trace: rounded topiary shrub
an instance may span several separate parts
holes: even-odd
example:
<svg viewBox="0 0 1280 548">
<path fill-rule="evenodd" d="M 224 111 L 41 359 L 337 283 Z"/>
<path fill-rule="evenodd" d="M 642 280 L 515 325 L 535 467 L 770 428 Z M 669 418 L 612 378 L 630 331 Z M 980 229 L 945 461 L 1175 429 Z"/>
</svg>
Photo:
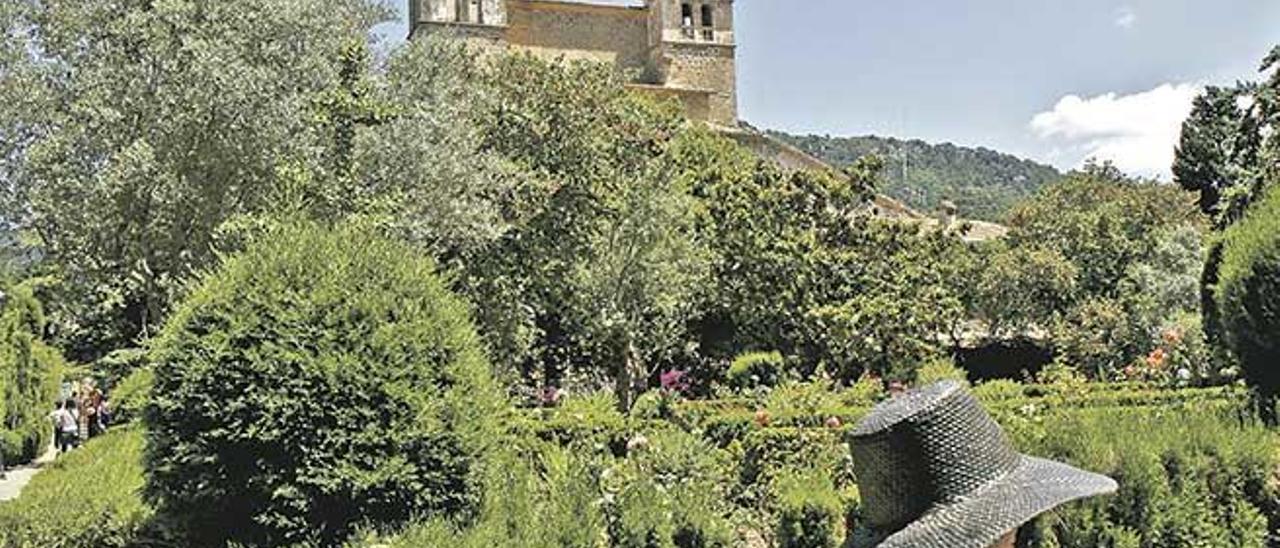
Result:
<svg viewBox="0 0 1280 548">
<path fill-rule="evenodd" d="M 1216 295 L 1220 315 L 1218 319 L 1224 339 L 1240 360 L 1246 376 L 1265 396 L 1280 394 L 1280 190 L 1272 189 L 1268 196 L 1253 206 L 1245 219 L 1227 231 L 1224 237 L 1222 262 Z"/>
<path fill-rule="evenodd" d="M 726 376 L 727 384 L 737 390 L 748 390 L 761 386 L 773 387 L 781 382 L 784 372 L 785 360 L 781 353 L 776 352 L 751 352 L 739 355 L 732 362 Z"/>
<path fill-rule="evenodd" d="M 472 510 L 478 501 L 479 459 L 496 440 L 505 403 L 493 380 L 464 303 L 447 291 L 430 260 L 361 228 L 327 229 L 303 223 L 272 230 L 205 278 L 175 311 L 151 348 L 154 380 L 144 418 L 147 431 L 147 494 L 166 520 L 172 520 L 194 545 L 339 544 L 354 528 L 396 525 L 416 516 L 456 515 Z"/>
</svg>

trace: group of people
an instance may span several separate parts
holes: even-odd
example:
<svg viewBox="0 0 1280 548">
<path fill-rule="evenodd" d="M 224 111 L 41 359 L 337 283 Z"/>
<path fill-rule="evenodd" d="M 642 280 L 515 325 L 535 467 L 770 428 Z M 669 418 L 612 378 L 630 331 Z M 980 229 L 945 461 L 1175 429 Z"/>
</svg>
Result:
<svg viewBox="0 0 1280 548">
<path fill-rule="evenodd" d="M 50 415 L 54 429 L 54 437 L 59 453 L 65 453 L 77 447 L 83 442 L 102 433 L 110 422 L 110 411 L 107 399 L 91 377 L 71 387 L 68 394 Z"/>
</svg>

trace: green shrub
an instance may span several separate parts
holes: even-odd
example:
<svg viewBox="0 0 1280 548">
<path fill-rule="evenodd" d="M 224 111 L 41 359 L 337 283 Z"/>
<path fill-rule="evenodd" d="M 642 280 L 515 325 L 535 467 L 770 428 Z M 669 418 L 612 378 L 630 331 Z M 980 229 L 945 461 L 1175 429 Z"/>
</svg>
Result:
<svg viewBox="0 0 1280 548">
<path fill-rule="evenodd" d="M 667 420 L 672 419 L 675 413 L 675 405 L 680 399 L 679 394 L 664 390 L 651 390 L 639 396 L 628 415 L 633 419 L 650 421 L 655 420 Z"/>
<path fill-rule="evenodd" d="M 581 483 L 564 483 L 543 464 L 497 464 L 509 477 L 487 490 L 503 503 L 486 502 L 482 518 L 473 524 L 437 520 L 417 525 L 391 542 L 390 546 L 486 546 L 498 544 L 538 546 L 682 546 L 730 543 L 738 530 L 737 545 L 765 542 L 758 533 L 770 531 L 778 545 L 829 546 L 839 541 L 845 524 L 856 524 L 861 510 L 844 436 L 867 409 L 849 405 L 849 395 L 818 382 L 794 388 L 801 403 L 779 412 L 767 426 L 754 421 L 757 401 L 751 398 L 677 402 L 668 421 L 623 419 L 605 398 L 586 397 L 561 409 L 529 411 L 531 422 L 559 430 L 560 455 L 575 465 L 559 476 L 579 478 Z M 1275 433 L 1248 421 L 1249 393 L 1239 388 L 1173 389 L 1150 383 L 1075 383 L 1073 375 L 1063 375 L 1064 382 L 1036 386 L 996 380 L 974 390 L 1019 448 L 1034 455 L 1066 461 L 1113 476 L 1121 483 L 1121 492 L 1065 506 L 1032 524 L 1029 546 L 1049 548 L 1166 546 L 1176 548 L 1210 546 L 1257 546 L 1280 522 L 1280 492 L 1272 474 L 1280 465 Z M 830 411 L 840 409 L 841 426 L 823 424 Z M 550 531 L 573 529 L 573 538 L 551 536 Z M 600 430 L 621 442 L 599 443 Z M 574 516 L 582 516 L 582 528 L 570 525 Z M 568 420 L 578 420 L 573 428 L 561 429 Z"/>
<path fill-rule="evenodd" d="M 40 337 L 44 329 L 44 316 L 40 304 L 25 285 L 6 288 L 8 298 L 0 315 L 0 449 L 5 463 L 12 465 L 31 461 L 45 451 L 50 442 L 51 430 L 48 415 L 53 409 L 66 363 L 57 350 L 43 343 Z"/>
<path fill-rule="evenodd" d="M 693 435 L 675 429 L 663 429 L 632 441 L 629 456 L 609 470 L 605 484 L 610 539 L 613 546 L 636 548 L 663 547 L 694 548 L 727 547 L 733 545 L 733 532 L 727 519 L 727 488 L 730 483 L 731 468 L 719 458 L 724 455 Z"/>
<path fill-rule="evenodd" d="M 841 393 L 841 400 L 845 405 L 869 408 L 884 398 L 885 394 L 885 388 L 883 382 L 880 378 L 870 375 L 864 375 Z"/>
<path fill-rule="evenodd" d="M 1260 425 L 1240 423 L 1238 419 L 1195 411 L 1157 414 L 1141 413 L 1135 409 L 1085 409 L 1043 417 L 1047 433 L 1037 440 L 1018 439 L 1020 447 L 1033 454 L 1062 460 L 1114 477 L 1120 485 L 1119 493 L 1064 507 L 1038 522 L 1038 535 L 1045 540 L 1038 546 L 1073 547 L 1113 546 L 1119 535 L 1128 545 L 1189 547 L 1202 546 L 1265 547 L 1269 526 L 1267 516 L 1275 521 L 1277 489 L 1271 476 L 1280 462 L 1274 450 L 1276 436 Z"/>
<path fill-rule="evenodd" d="M 1024 397 L 1024 385 L 1014 381 L 1002 379 L 997 379 L 981 383 L 973 389 L 973 393 L 976 397 L 985 402 L 994 401 L 1001 401 Z"/>
<path fill-rule="evenodd" d="M 565 444 L 579 442 L 599 444 L 609 447 L 620 447 L 625 444 L 627 429 L 626 417 L 619 411 L 617 398 L 611 391 L 603 390 L 580 395 L 571 395 L 563 399 L 557 408 L 538 410 L 537 414 L 542 418 L 534 424 L 535 431 L 541 439 Z"/>
<path fill-rule="evenodd" d="M 820 428 L 767 428 L 752 432 L 741 441 L 742 451 L 740 470 L 735 488 L 737 499 L 766 512 L 777 512 L 779 487 L 798 469 L 811 470 L 825 475 L 840 489 L 853 483 L 848 446 L 841 441 L 843 430 Z"/>
<path fill-rule="evenodd" d="M 803 473 L 798 472 L 783 477 L 779 483 L 777 541 L 780 548 L 835 548 L 839 543 L 842 535 L 840 528 L 844 512 L 840 498 L 827 475 L 813 472 Z"/>
<path fill-rule="evenodd" d="M 771 391 L 765 401 L 765 409 L 774 416 L 801 415 L 820 416 L 824 414 L 836 413 L 843 405 L 840 400 L 840 395 L 835 392 L 831 383 L 823 381 L 812 381 L 808 382 L 789 382 L 779 385 L 775 390 Z"/>
<path fill-rule="evenodd" d="M 154 370 L 148 367 L 144 367 L 135 370 L 119 381 L 109 395 L 112 413 L 112 421 L 117 424 L 123 424 L 141 418 L 144 410 L 150 399 L 150 395 L 155 376 Z"/>
<path fill-rule="evenodd" d="M 195 543 L 274 545 L 304 542 L 331 543 L 344 539 L 357 525 L 395 526 L 417 515 L 457 515 L 475 509 L 481 497 L 478 473 L 483 454 L 499 444 L 498 429 L 506 406 L 492 378 L 464 304 L 448 292 L 429 259 L 360 228 L 327 229 L 306 223 L 277 227 L 205 278 L 175 311 L 153 345 L 154 388 L 146 411 L 148 494 L 165 516 L 174 518 Z"/>
<path fill-rule="evenodd" d="M 960 382 L 967 386 L 969 384 L 967 371 L 955 365 L 953 360 L 946 358 L 938 358 L 925 363 L 915 370 L 915 386 L 926 386 L 941 381 L 952 380 Z"/>
<path fill-rule="evenodd" d="M 567 450 L 552 446 L 525 448 L 537 456 L 531 459 L 519 458 L 514 451 L 501 451 L 494 459 L 485 479 L 485 504 L 478 518 L 462 527 L 455 521 L 438 518 L 414 524 L 394 536 L 381 538 L 374 536 L 356 540 L 352 545 L 369 547 L 408 548 L 447 546 L 461 548 L 488 548 L 494 546 L 516 546 L 536 548 L 595 548 L 605 536 L 605 524 L 599 502 L 599 464 L 592 459 L 579 457 Z"/>
<path fill-rule="evenodd" d="M 139 428 L 116 429 L 90 441 L 81 448 L 66 455 L 37 474 L 25 488 L 17 500 L 0 504 L 0 546 L 12 548 L 132 547 L 150 536 L 143 533 L 153 511 L 143 502 L 140 492 L 144 482 L 142 463 L 143 435 Z"/>
<path fill-rule="evenodd" d="M 126 348 L 112 351 L 105 356 L 97 360 L 93 365 L 93 370 L 96 378 L 109 390 L 115 389 L 116 385 L 135 371 L 147 366 L 147 351 L 140 348 Z"/>
<path fill-rule="evenodd" d="M 770 387 L 778 385 L 782 380 L 785 364 L 785 360 L 781 353 L 776 352 L 753 352 L 740 355 L 733 360 L 726 375 L 726 380 L 729 386 L 735 390 L 744 391 L 763 386 Z"/>
<path fill-rule="evenodd" d="M 1264 200 L 1254 205 L 1246 218 L 1225 232 L 1223 257 L 1216 297 L 1220 310 L 1220 321 L 1227 343 L 1237 355 L 1246 376 L 1264 395 L 1272 396 L 1280 392 L 1280 190 L 1272 189 Z"/>
</svg>

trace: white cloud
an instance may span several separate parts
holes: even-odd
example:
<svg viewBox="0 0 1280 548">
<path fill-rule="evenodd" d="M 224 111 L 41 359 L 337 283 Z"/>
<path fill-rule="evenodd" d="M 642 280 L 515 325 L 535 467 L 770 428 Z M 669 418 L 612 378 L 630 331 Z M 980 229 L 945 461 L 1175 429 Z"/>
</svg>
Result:
<svg viewBox="0 0 1280 548">
<path fill-rule="evenodd" d="M 1136 11 L 1130 6 L 1122 6 L 1116 10 L 1113 21 L 1116 26 L 1123 29 L 1130 29 L 1134 26 L 1138 19 Z"/>
<path fill-rule="evenodd" d="M 1191 112 L 1193 99 L 1202 91 L 1199 86 L 1191 84 L 1165 84 L 1147 91 L 1128 95 L 1109 93 L 1087 98 L 1071 95 L 1061 98 L 1052 110 L 1037 114 L 1030 123 L 1030 129 L 1040 138 L 1049 142 L 1055 148 L 1073 150 L 1072 158 L 1079 162 L 1068 167 L 1077 167 L 1089 158 L 1112 161 L 1119 169 L 1132 174 L 1168 179 L 1182 124 Z"/>
</svg>

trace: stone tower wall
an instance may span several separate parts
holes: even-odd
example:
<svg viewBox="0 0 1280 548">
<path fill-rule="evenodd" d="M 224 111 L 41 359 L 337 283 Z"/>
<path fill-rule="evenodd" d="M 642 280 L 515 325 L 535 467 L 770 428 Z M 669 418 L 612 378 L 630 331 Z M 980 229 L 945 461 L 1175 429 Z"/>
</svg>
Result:
<svg viewBox="0 0 1280 548">
<path fill-rule="evenodd" d="M 663 84 L 668 87 L 709 91 L 709 121 L 724 125 L 735 125 L 737 120 L 736 73 L 733 48 L 729 46 L 713 46 L 698 44 L 668 43 L 662 61 Z"/>
<path fill-rule="evenodd" d="M 540 55 L 570 59 L 586 59 L 617 64 L 620 68 L 640 74 L 645 73 L 648 65 L 647 16 L 643 9 L 622 7 L 533 0 L 509 0 L 508 5 L 508 28 L 505 37 L 510 44 Z"/>
</svg>

